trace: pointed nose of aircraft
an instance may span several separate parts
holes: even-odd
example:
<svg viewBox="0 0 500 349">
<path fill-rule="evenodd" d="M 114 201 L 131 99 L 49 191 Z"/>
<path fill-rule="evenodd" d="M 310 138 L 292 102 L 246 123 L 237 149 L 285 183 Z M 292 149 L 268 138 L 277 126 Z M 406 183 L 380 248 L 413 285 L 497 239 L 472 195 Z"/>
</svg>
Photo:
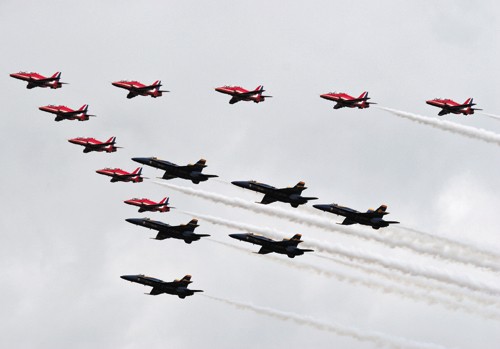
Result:
<svg viewBox="0 0 500 349">
<path fill-rule="evenodd" d="M 229 234 L 230 237 L 236 239 L 241 240 L 245 240 L 246 236 L 246 234 Z"/>
<path fill-rule="evenodd" d="M 132 160 L 139 163 L 144 164 L 148 164 L 150 159 L 151 158 L 139 157 L 135 157 L 130 159 Z"/>
<path fill-rule="evenodd" d="M 317 204 L 312 206 L 314 207 L 314 208 L 325 211 L 329 211 L 330 209 L 330 205 L 326 204 Z"/>
<path fill-rule="evenodd" d="M 130 218 L 126 219 L 126 221 L 133 224 L 140 225 L 142 223 L 143 219 L 139 218 Z"/>
<path fill-rule="evenodd" d="M 234 186 L 235 185 L 239 187 L 246 188 L 248 185 L 248 181 L 233 181 L 231 182 Z"/>
<path fill-rule="evenodd" d="M 123 275 L 119 277 L 121 278 L 128 281 L 133 282 L 137 279 L 137 276 L 135 275 Z"/>
</svg>

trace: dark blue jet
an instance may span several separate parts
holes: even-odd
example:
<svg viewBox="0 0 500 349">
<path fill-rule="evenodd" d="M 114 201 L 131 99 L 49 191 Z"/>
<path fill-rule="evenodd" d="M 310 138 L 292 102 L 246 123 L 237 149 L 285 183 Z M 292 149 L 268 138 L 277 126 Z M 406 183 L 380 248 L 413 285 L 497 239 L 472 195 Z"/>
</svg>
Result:
<svg viewBox="0 0 500 349">
<path fill-rule="evenodd" d="M 195 234 L 194 229 L 200 225 L 197 224 L 199 220 L 193 219 L 188 223 L 184 225 L 172 226 L 168 224 L 158 221 L 152 220 L 148 218 L 130 218 L 126 220 L 127 222 L 138 225 L 151 229 L 159 231 L 157 235 L 154 239 L 159 240 L 169 239 L 168 238 L 182 239 L 185 243 L 190 244 L 191 242 L 199 240 L 202 237 L 211 236 L 207 234 Z"/>
<path fill-rule="evenodd" d="M 382 219 L 383 216 L 389 214 L 389 212 L 386 212 L 387 206 L 382 204 L 377 210 L 370 209 L 365 212 L 360 212 L 350 208 L 337 205 L 338 204 L 321 204 L 319 205 L 313 205 L 313 207 L 323 211 L 329 212 L 335 214 L 346 217 L 343 222 L 337 224 L 346 225 L 359 224 L 371 226 L 373 229 L 377 229 L 389 226 L 391 224 L 396 224 L 400 222 L 394 221 L 386 221 Z"/>
<path fill-rule="evenodd" d="M 173 295 L 177 295 L 178 297 L 183 299 L 188 296 L 192 296 L 195 292 L 204 292 L 201 290 L 191 290 L 186 287 L 193 281 L 190 281 L 191 275 L 184 276 L 181 280 L 177 280 L 177 279 L 172 282 L 167 282 L 151 277 L 140 274 L 138 275 L 124 275 L 120 277 L 123 279 L 132 282 L 139 283 L 144 285 L 153 287 L 149 294 L 150 295 L 158 295 L 164 293 Z"/>
<path fill-rule="evenodd" d="M 284 239 L 281 241 L 276 241 L 271 239 L 264 236 L 254 234 L 250 233 L 244 233 L 242 234 L 230 234 L 229 236 L 236 239 L 258 245 L 262 246 L 257 253 L 260 254 L 267 254 L 273 252 L 281 254 L 286 254 L 289 258 L 293 258 L 296 256 L 302 255 L 306 252 L 312 252 L 315 250 L 307 249 L 301 249 L 297 247 L 299 243 L 303 242 L 301 239 L 301 234 L 296 234 L 290 239 Z"/>
<path fill-rule="evenodd" d="M 185 166 L 180 166 L 171 162 L 159 159 L 155 157 L 148 157 L 146 158 L 136 157 L 131 159 L 142 164 L 157 168 L 165 171 L 164 175 L 161 178 L 167 180 L 175 178 L 180 178 L 190 180 L 195 184 L 199 184 L 197 183 L 208 180 L 209 178 L 218 177 L 217 175 L 211 175 L 202 173 L 203 168 L 207 167 L 205 159 L 201 159 L 194 164 L 189 164 Z"/>
<path fill-rule="evenodd" d="M 266 184 L 251 180 L 252 181 L 233 181 L 232 184 L 243 188 L 248 189 L 265 194 L 260 204 L 267 204 L 279 201 L 288 203 L 295 208 L 300 205 L 305 204 L 310 200 L 316 200 L 316 197 L 306 197 L 300 196 L 303 190 L 307 189 L 304 182 L 297 183 L 294 187 L 280 188 L 276 188 Z"/>
</svg>

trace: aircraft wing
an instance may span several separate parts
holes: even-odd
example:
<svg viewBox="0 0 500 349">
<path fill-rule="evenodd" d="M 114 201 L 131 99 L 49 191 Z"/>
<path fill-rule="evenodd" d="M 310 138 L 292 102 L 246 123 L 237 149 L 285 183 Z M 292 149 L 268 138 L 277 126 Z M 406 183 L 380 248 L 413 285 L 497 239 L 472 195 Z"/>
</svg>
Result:
<svg viewBox="0 0 500 349">
<path fill-rule="evenodd" d="M 345 218 L 343 222 L 339 224 L 344 225 L 349 225 L 356 224 L 357 222 L 349 218 Z"/>
<path fill-rule="evenodd" d="M 150 90 L 160 86 L 161 85 L 148 85 L 150 86 L 137 87 L 133 86 L 129 86 L 129 90 L 133 91 L 142 92 Z"/>
<path fill-rule="evenodd" d="M 260 203 L 263 204 L 269 204 L 277 201 L 274 197 L 268 194 L 265 194 L 263 198 Z"/>
<path fill-rule="evenodd" d="M 167 231 L 163 230 L 160 230 L 155 238 L 157 240 L 163 240 L 173 237 Z"/>
<path fill-rule="evenodd" d="M 168 180 L 171 179 L 178 178 L 177 176 L 169 174 L 168 172 L 165 172 L 163 176 L 160 178 Z"/>
<path fill-rule="evenodd" d="M 259 251 L 258 250 L 258 254 L 265 254 L 272 253 L 273 251 L 266 248 L 265 247 L 261 247 Z"/>
<path fill-rule="evenodd" d="M 162 289 L 158 287 L 153 287 L 150 292 L 150 295 L 158 295 L 164 293 Z"/>
</svg>

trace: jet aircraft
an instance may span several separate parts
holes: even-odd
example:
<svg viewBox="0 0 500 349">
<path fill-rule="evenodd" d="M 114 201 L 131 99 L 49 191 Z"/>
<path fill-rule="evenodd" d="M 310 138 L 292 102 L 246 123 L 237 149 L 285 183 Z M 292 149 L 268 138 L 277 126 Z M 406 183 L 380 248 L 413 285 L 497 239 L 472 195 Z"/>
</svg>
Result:
<svg viewBox="0 0 500 349">
<path fill-rule="evenodd" d="M 162 96 L 162 92 L 171 92 L 166 90 L 159 90 L 162 85 L 160 80 L 155 81 L 152 85 L 145 85 L 137 81 L 130 81 L 122 80 L 120 81 L 112 82 L 112 85 L 121 88 L 128 90 L 127 98 L 130 99 L 135 97 L 139 95 L 144 96 L 150 96 L 154 98 Z"/>
<path fill-rule="evenodd" d="M 281 254 L 286 254 L 289 258 L 293 258 L 296 256 L 302 255 L 306 252 L 312 252 L 315 250 L 307 249 L 301 249 L 297 247 L 299 243 L 303 242 L 301 239 L 301 234 L 296 234 L 290 239 L 284 239 L 281 241 L 276 241 L 271 239 L 264 236 L 258 235 L 251 233 L 245 233 L 243 234 L 230 234 L 229 236 L 235 239 L 255 244 L 262 246 L 257 253 L 259 254 L 267 254 L 273 252 Z"/>
<path fill-rule="evenodd" d="M 311 200 L 318 199 L 315 197 L 306 197 L 300 196 L 303 190 L 307 189 L 304 182 L 297 183 L 294 187 L 278 188 L 262 183 L 257 182 L 252 180 L 253 181 L 233 181 L 232 184 L 243 188 L 248 189 L 265 194 L 260 204 L 268 204 L 277 201 L 288 203 L 295 208 L 302 204 L 304 204 Z"/>
<path fill-rule="evenodd" d="M 457 114 L 470 115 L 474 114 L 474 110 L 481 110 L 483 109 L 473 108 L 471 107 L 477 104 L 473 103 L 473 98 L 469 98 L 462 104 L 450 99 L 441 99 L 437 98 L 435 99 L 426 101 L 426 104 L 437 107 L 442 109 L 437 115 L 442 116 L 450 113 Z"/>
<path fill-rule="evenodd" d="M 338 92 L 332 92 L 320 95 L 320 97 L 328 100 L 336 102 L 334 109 L 338 109 L 346 107 L 363 109 L 368 108 L 370 104 L 377 104 L 372 102 L 368 102 L 369 98 L 368 96 L 368 92 L 364 91 L 360 96 L 356 98 L 345 93 L 341 92 L 337 93 Z"/>
<path fill-rule="evenodd" d="M 135 206 L 138 206 L 139 208 L 138 212 L 143 212 L 147 211 L 154 212 L 169 212 L 172 207 L 168 206 L 169 202 L 169 198 L 165 197 L 159 202 L 152 201 L 146 198 L 138 199 L 140 198 L 135 198 L 123 201 L 124 203 Z"/>
<path fill-rule="evenodd" d="M 138 183 L 143 181 L 143 177 L 141 177 L 142 167 L 139 167 L 130 173 L 119 168 L 107 168 L 96 170 L 97 173 L 108 176 L 112 177 L 110 181 L 115 182 L 121 181 L 122 182 L 131 182 Z"/>
<path fill-rule="evenodd" d="M 203 168 L 207 167 L 205 159 L 201 159 L 195 164 L 189 164 L 185 166 L 180 166 L 170 162 L 153 157 L 141 158 L 143 157 L 136 157 L 131 159 L 139 163 L 157 168 L 165 171 L 164 175 L 161 178 L 167 180 L 175 178 L 180 178 L 190 180 L 195 184 L 199 184 L 197 183 L 208 180 L 209 178 L 218 177 L 217 175 L 203 174 L 202 172 Z"/>
<path fill-rule="evenodd" d="M 61 88 L 63 84 L 67 84 L 68 83 L 60 82 L 61 72 L 57 72 L 50 77 L 46 77 L 35 72 L 19 72 L 10 74 L 11 77 L 28 82 L 26 89 L 32 89 L 36 87 L 56 89 Z"/>
<path fill-rule="evenodd" d="M 337 204 L 320 204 L 318 205 L 313 205 L 313 207 L 323 211 L 329 212 L 338 215 L 346 217 L 343 222 L 337 224 L 346 225 L 359 224 L 371 226 L 373 229 L 377 229 L 389 226 L 391 224 L 396 224 L 400 222 L 394 221 L 386 221 L 382 219 L 383 216 L 389 214 L 389 212 L 386 212 L 387 206 L 382 204 L 377 210 L 370 209 L 365 212 L 360 212 L 350 208 L 341 206 Z"/>
<path fill-rule="evenodd" d="M 184 240 L 185 243 L 190 244 L 194 241 L 198 240 L 202 237 L 211 236 L 207 234 L 195 234 L 194 231 L 198 225 L 198 220 L 193 219 L 186 224 L 176 226 L 172 226 L 168 224 L 159 221 L 155 221 L 148 218 L 130 218 L 125 220 L 133 224 L 143 226 L 150 229 L 157 230 L 158 232 L 157 236 L 152 239 L 158 240 L 162 240 L 172 238 Z"/>
<path fill-rule="evenodd" d="M 119 147 L 115 146 L 116 137 L 110 137 L 107 141 L 103 142 L 98 140 L 94 138 L 86 137 L 76 137 L 78 138 L 69 139 L 68 142 L 79 145 L 84 146 L 83 153 L 87 153 L 95 151 L 96 152 L 108 152 L 106 153 L 116 152 Z"/>
<path fill-rule="evenodd" d="M 232 96 L 228 104 L 234 104 L 241 101 L 252 101 L 256 103 L 263 102 L 265 101 L 265 98 L 270 98 L 273 96 L 266 95 L 262 95 L 263 92 L 265 92 L 264 87 L 261 85 L 254 90 L 248 90 L 239 86 L 227 86 L 219 87 L 215 88 L 216 91 L 225 94 Z"/>
<path fill-rule="evenodd" d="M 128 281 L 137 283 L 153 287 L 148 295 L 157 295 L 165 293 L 167 294 L 176 295 L 180 298 L 183 299 L 188 296 L 192 296 L 195 292 L 204 292 L 201 290 L 193 290 L 187 288 L 190 283 L 192 283 L 191 279 L 191 275 L 186 275 L 180 280 L 177 279 L 172 282 L 166 282 L 152 277 L 146 276 L 142 274 L 137 275 L 125 275 L 121 276 L 121 278 Z"/>
<path fill-rule="evenodd" d="M 51 105 L 43 106 L 39 107 L 39 110 L 54 114 L 57 116 L 54 120 L 58 122 L 64 120 L 72 120 L 85 121 L 89 120 L 89 116 L 94 116 L 96 115 L 87 114 L 88 109 L 88 105 L 85 104 L 77 110 L 74 110 L 66 106 L 62 105 Z"/>
</svg>

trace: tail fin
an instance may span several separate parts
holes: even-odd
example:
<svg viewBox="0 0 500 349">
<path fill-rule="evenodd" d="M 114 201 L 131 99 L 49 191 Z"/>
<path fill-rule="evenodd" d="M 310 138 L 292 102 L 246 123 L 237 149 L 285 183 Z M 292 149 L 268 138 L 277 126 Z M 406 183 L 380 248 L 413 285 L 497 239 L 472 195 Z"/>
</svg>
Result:
<svg viewBox="0 0 500 349">
<path fill-rule="evenodd" d="M 138 167 L 138 168 L 134 170 L 132 174 L 135 174 L 139 176 L 142 174 L 142 167 Z"/>
<path fill-rule="evenodd" d="M 83 104 L 85 105 L 81 105 L 83 106 L 78 109 L 80 110 L 78 111 L 87 112 L 88 108 L 88 104 Z"/>
<path fill-rule="evenodd" d="M 296 234 L 289 240 L 297 241 L 301 241 L 301 239 L 302 235 L 300 234 Z"/>
<path fill-rule="evenodd" d="M 192 282 L 191 279 L 192 276 L 188 274 L 189 275 L 185 275 L 182 279 L 178 280 L 185 283 L 190 283 Z"/>
<path fill-rule="evenodd" d="M 369 99 L 368 94 L 368 92 L 366 91 L 362 93 L 358 98 L 358 99 L 362 99 L 366 100 Z"/>
<path fill-rule="evenodd" d="M 169 199 L 170 198 L 166 197 L 160 201 L 159 204 L 163 204 L 168 205 Z"/>
<path fill-rule="evenodd" d="M 51 78 L 56 80 L 58 81 L 60 79 L 61 73 L 62 72 L 57 72 L 51 76 Z"/>
<path fill-rule="evenodd" d="M 187 224 L 190 225 L 194 225 L 198 226 L 198 221 L 197 219 L 193 219 Z"/>
<path fill-rule="evenodd" d="M 301 181 L 299 182 L 295 185 L 295 188 L 305 188 L 305 182 Z"/>
<path fill-rule="evenodd" d="M 198 167 L 202 167 L 202 168 L 206 167 L 206 161 L 205 159 L 201 159 L 197 161 L 194 166 Z"/>
<path fill-rule="evenodd" d="M 387 206 L 385 205 L 381 205 L 375 212 L 383 215 L 386 214 L 388 214 L 388 212 L 386 212 Z"/>
<path fill-rule="evenodd" d="M 256 87 L 254 91 L 255 92 L 259 93 L 263 93 L 264 92 L 264 88 L 263 85 L 260 85 Z"/>
<path fill-rule="evenodd" d="M 116 139 L 115 135 L 114 137 L 113 135 L 112 137 L 108 139 L 105 143 L 113 144 L 114 146 Z"/>
<path fill-rule="evenodd" d="M 464 105 L 469 105 L 471 106 L 476 104 L 473 104 L 473 98 L 468 98 L 464 103 Z"/>
</svg>

